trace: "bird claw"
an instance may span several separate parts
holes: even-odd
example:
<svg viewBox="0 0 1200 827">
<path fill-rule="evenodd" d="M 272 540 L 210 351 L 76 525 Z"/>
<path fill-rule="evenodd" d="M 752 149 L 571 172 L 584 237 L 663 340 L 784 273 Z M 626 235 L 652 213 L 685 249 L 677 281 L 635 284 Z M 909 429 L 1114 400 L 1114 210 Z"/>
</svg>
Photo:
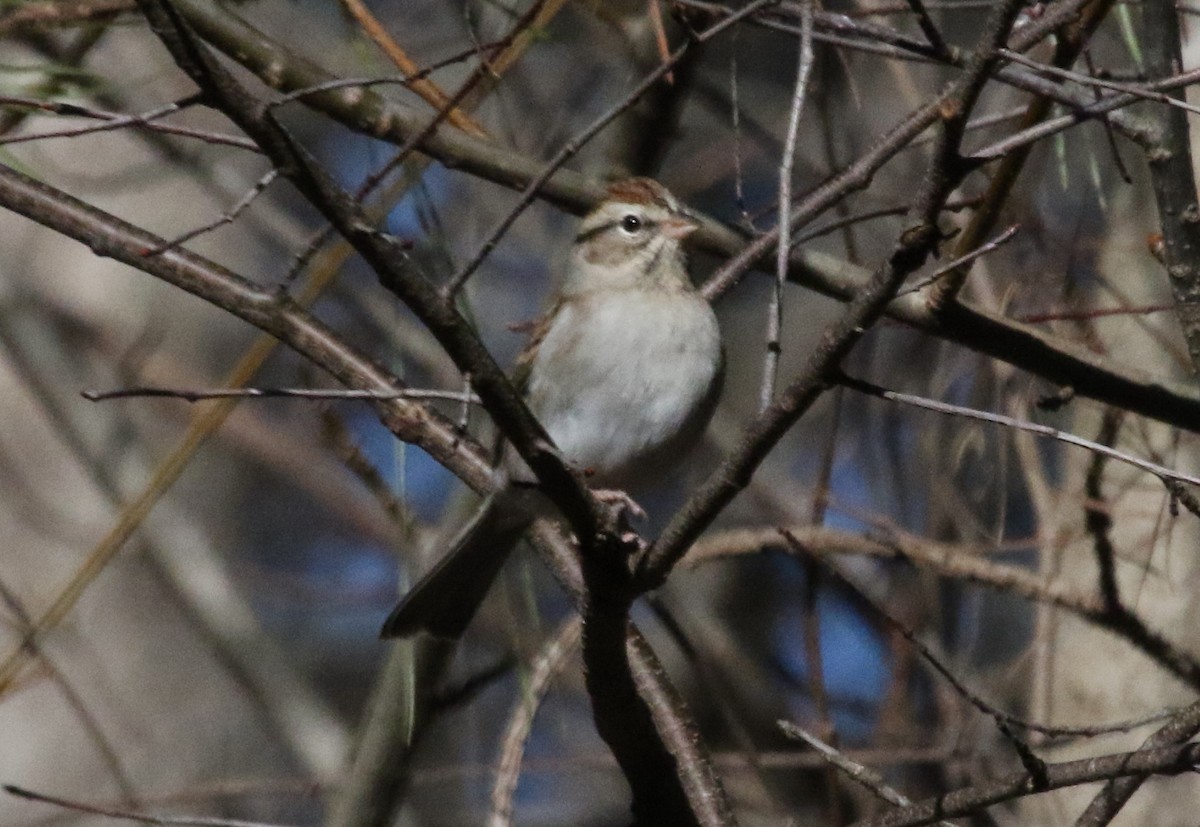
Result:
<svg viewBox="0 0 1200 827">
<path fill-rule="evenodd" d="M 643 554 L 649 547 L 650 543 L 637 532 L 633 531 L 623 531 L 618 536 L 619 542 L 627 549 L 630 554 Z"/>
<path fill-rule="evenodd" d="M 592 492 L 598 501 L 613 508 L 619 519 L 631 517 L 638 520 L 643 520 L 647 518 L 647 514 L 644 509 L 623 490 L 609 489 L 597 489 Z"/>
<path fill-rule="evenodd" d="M 639 553 L 648 547 L 648 543 L 630 525 L 631 519 L 644 520 L 647 516 L 646 511 L 624 491 L 618 490 L 599 489 L 592 492 L 599 502 L 608 507 L 609 511 L 607 517 L 609 531 L 622 549 L 629 554 Z"/>
</svg>

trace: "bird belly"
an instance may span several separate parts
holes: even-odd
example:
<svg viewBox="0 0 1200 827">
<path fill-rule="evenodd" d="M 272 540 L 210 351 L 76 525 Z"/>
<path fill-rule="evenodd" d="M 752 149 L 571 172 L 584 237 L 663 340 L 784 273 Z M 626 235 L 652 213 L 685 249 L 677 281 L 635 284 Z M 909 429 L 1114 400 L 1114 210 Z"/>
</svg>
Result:
<svg viewBox="0 0 1200 827">
<path fill-rule="evenodd" d="M 711 307 L 694 293 L 638 292 L 600 293 L 574 299 L 562 307 L 541 344 L 530 374 L 530 405 L 568 461 L 589 475 L 595 485 L 627 487 L 657 476 L 672 457 L 662 457 L 664 450 L 682 450 L 702 432 L 721 361 L 719 333 Z"/>
</svg>

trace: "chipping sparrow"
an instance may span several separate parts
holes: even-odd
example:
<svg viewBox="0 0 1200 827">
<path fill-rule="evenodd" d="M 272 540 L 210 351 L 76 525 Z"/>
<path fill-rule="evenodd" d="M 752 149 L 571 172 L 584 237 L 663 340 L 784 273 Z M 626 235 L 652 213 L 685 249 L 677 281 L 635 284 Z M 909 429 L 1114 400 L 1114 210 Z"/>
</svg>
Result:
<svg viewBox="0 0 1200 827">
<path fill-rule="evenodd" d="M 635 178 L 611 185 L 607 198 L 583 220 L 575 240 L 566 279 L 549 312 L 536 325 L 531 342 L 517 364 L 530 407 L 565 458 L 599 488 L 634 489 L 650 482 L 703 431 L 714 407 L 723 372 L 722 348 L 715 315 L 688 279 L 681 240 L 697 227 L 663 186 L 649 179 Z M 460 532 L 448 554 L 410 590 L 384 623 L 382 637 L 406 636 L 421 630 L 443 637 L 457 637 L 465 630 L 508 554 L 536 514 L 549 513 L 528 469 L 511 449 L 501 462 L 510 483 L 487 499 L 473 520 Z"/>
</svg>

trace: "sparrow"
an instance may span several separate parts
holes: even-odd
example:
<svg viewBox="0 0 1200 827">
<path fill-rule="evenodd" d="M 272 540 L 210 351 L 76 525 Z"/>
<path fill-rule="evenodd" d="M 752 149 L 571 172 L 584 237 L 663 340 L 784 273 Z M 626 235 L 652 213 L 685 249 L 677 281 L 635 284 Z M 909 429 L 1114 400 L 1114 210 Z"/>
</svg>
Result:
<svg viewBox="0 0 1200 827">
<path fill-rule="evenodd" d="M 524 389 L 528 405 L 567 462 L 581 472 L 600 499 L 624 504 L 635 514 L 641 512 L 625 492 L 641 490 L 656 481 L 703 432 L 713 412 L 723 377 L 723 351 L 716 316 L 689 280 L 682 242 L 698 226 L 663 185 L 645 177 L 612 183 L 604 200 L 582 220 L 575 238 L 565 278 L 549 310 L 534 327 L 529 345 L 518 359 L 515 380 Z M 507 482 L 486 500 L 453 541 L 449 552 L 411 588 L 382 625 L 383 638 L 410 636 L 422 631 L 442 638 L 457 638 L 464 632 L 508 556 L 535 517 L 552 512 L 533 475 L 514 450 L 503 451 L 500 466 Z"/>
</svg>

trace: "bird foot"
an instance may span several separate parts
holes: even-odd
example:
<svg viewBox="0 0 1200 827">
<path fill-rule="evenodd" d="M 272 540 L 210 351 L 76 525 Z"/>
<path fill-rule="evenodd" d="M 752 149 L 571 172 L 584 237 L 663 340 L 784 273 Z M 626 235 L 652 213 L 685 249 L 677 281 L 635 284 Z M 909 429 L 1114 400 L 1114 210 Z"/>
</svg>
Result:
<svg viewBox="0 0 1200 827">
<path fill-rule="evenodd" d="M 629 554 L 643 554 L 649 547 L 650 543 L 637 532 L 631 531 L 624 531 L 618 534 L 618 539 L 621 544 Z"/>
<path fill-rule="evenodd" d="M 640 520 L 646 519 L 647 515 L 644 509 L 623 490 L 613 489 L 597 489 L 592 492 L 598 501 L 613 508 L 619 519 L 630 517 Z"/>
<path fill-rule="evenodd" d="M 598 489 L 593 491 L 596 499 L 610 509 L 608 517 L 610 530 L 622 547 L 630 554 L 643 550 L 649 543 L 630 527 L 630 519 L 644 520 L 647 516 L 646 511 L 623 490 Z"/>
</svg>

